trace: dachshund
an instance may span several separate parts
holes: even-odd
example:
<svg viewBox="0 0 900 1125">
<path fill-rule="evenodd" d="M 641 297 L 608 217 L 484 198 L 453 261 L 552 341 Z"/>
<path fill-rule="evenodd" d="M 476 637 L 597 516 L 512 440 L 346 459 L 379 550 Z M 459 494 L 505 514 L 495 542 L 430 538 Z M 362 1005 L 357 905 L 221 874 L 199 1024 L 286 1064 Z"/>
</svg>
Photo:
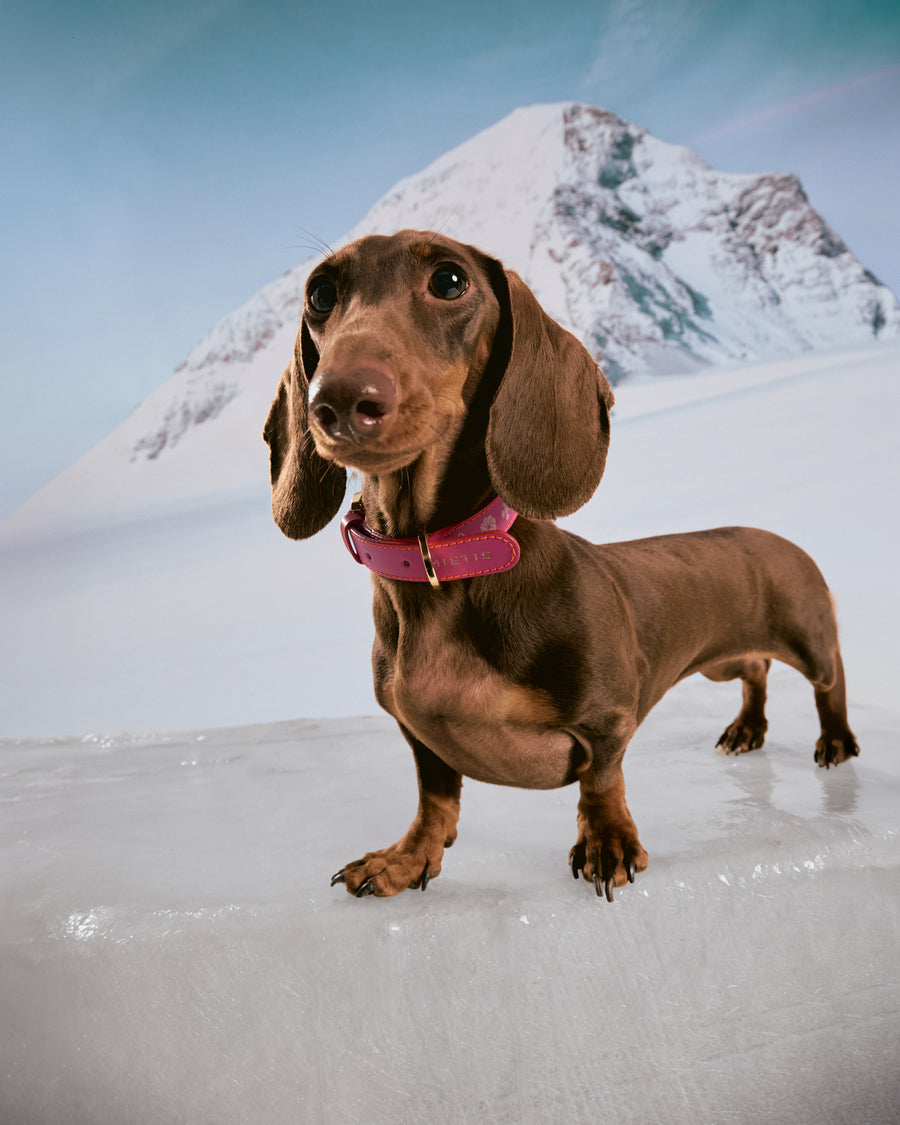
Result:
<svg viewBox="0 0 900 1125">
<path fill-rule="evenodd" d="M 400 841 L 345 865 L 331 880 L 358 897 L 425 887 L 441 870 L 443 853 L 456 839 L 462 777 L 524 788 L 554 788 L 578 781 L 577 836 L 568 863 L 609 900 L 649 862 L 625 800 L 622 757 L 638 725 L 672 685 L 698 671 L 715 681 L 742 680 L 743 706 L 717 743 L 721 754 L 741 754 L 763 745 L 767 673 L 774 658 L 799 670 L 812 684 L 821 727 L 814 760 L 826 769 L 860 753 L 846 713 L 845 683 L 832 598 L 817 565 L 798 546 L 764 530 L 730 527 L 595 546 L 552 522 L 577 510 L 592 496 L 604 471 L 610 436 L 611 387 L 585 347 L 545 313 L 520 277 L 477 249 L 432 232 L 407 231 L 363 237 L 328 257 L 310 274 L 297 341 L 266 421 L 274 521 L 288 537 L 304 540 L 324 528 L 344 504 L 347 468 L 360 473 L 361 491 L 341 525 L 345 546 L 373 574 L 375 638 L 372 658 L 376 699 L 396 720 L 415 757 L 419 795 L 416 817 Z"/>
</svg>

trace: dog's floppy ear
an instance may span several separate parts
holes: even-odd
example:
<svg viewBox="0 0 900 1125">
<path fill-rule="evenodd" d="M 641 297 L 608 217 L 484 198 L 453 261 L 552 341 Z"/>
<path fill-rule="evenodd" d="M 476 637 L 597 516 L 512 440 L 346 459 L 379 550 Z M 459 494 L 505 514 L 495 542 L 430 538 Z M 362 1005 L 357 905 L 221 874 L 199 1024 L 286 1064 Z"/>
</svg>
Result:
<svg viewBox="0 0 900 1125">
<path fill-rule="evenodd" d="M 343 500 L 346 484 L 346 473 L 343 468 L 321 457 L 317 451 L 308 427 L 308 385 L 319 357 L 304 324 L 298 335 L 292 360 L 284 372 L 265 424 L 263 436 L 269 446 L 273 517 L 285 536 L 296 539 L 308 538 L 323 528 L 336 514 Z"/>
<path fill-rule="evenodd" d="M 492 483 L 504 500 L 517 512 L 535 518 L 552 519 L 574 512 L 592 496 L 603 474 L 609 442 L 609 412 L 614 400 L 609 384 L 581 342 L 547 316 L 526 284 L 512 270 L 494 273 L 494 289 L 502 310 L 494 347 L 508 347 L 509 357 L 491 409 L 487 437 L 487 460 Z"/>
</svg>

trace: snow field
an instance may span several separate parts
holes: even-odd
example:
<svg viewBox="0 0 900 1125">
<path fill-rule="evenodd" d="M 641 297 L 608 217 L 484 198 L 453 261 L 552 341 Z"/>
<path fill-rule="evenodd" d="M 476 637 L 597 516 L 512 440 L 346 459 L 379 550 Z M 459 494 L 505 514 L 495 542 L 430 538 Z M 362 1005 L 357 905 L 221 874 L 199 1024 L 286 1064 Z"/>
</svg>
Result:
<svg viewBox="0 0 900 1125">
<path fill-rule="evenodd" d="M 900 1031 L 900 757 L 897 752 L 897 349 L 885 346 L 619 388 L 609 468 L 595 498 L 567 524 L 598 540 L 743 521 L 790 535 L 815 555 L 837 597 L 859 760 L 825 772 L 812 763 L 817 724 L 810 685 L 786 668 L 772 670 L 766 747 L 735 759 L 716 756 L 713 743 L 738 708 L 738 687 L 693 678 L 675 688 L 642 725 L 624 761 L 629 800 L 651 867 L 608 905 L 565 865 L 575 831 L 575 789 L 536 793 L 465 783 L 459 838 L 427 892 L 356 901 L 327 880 L 343 863 L 399 837 L 413 815 L 416 785 L 409 751 L 387 717 L 375 716 L 367 665 L 371 633 L 368 576 L 345 557 L 334 527 L 302 545 L 283 540 L 271 524 L 265 486 L 236 477 L 217 495 L 213 465 L 193 498 L 166 504 L 158 475 L 143 499 L 137 472 L 131 514 L 105 526 L 61 502 L 54 536 L 50 495 L 38 520 L 4 520 L 0 575 L 5 741 L 0 742 L 0 1120 L 6 1125 L 317 1123 L 348 1125 L 584 1122 L 884 1125 L 897 1120 Z M 204 459 L 187 441 L 153 469 L 173 473 Z"/>
</svg>

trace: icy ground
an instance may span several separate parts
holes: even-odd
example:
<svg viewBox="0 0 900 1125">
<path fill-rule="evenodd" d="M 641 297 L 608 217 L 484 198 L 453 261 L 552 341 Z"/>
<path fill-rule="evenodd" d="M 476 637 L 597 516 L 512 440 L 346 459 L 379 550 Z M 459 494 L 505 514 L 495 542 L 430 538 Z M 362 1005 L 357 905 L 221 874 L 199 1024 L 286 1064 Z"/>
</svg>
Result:
<svg viewBox="0 0 900 1125">
<path fill-rule="evenodd" d="M 6 533 L 0 553 L 2 734 L 0 745 L 0 1115 L 1 1125 L 308 1125 L 520 1123 L 882 1125 L 899 1120 L 900 1087 L 900 755 L 898 751 L 898 351 L 881 348 L 621 388 L 609 469 L 594 501 L 569 523 L 597 540 L 741 521 L 792 536 L 815 555 L 837 596 L 859 759 L 826 773 L 811 760 L 818 727 L 810 687 L 787 668 L 772 671 L 767 746 L 737 759 L 716 757 L 712 745 L 738 708 L 737 687 L 692 679 L 673 690 L 642 726 L 625 759 L 628 796 L 651 867 L 609 905 L 567 871 L 577 793 L 572 788 L 539 794 L 465 783 L 459 839 L 427 893 L 356 901 L 327 880 L 345 862 L 399 837 L 414 812 L 415 786 L 409 752 L 388 719 L 370 714 L 368 580 L 345 556 L 331 529 L 307 544 L 291 544 L 269 529 L 264 493 L 251 488 L 190 509 L 135 512 L 130 521 L 52 539 Z M 68 732 L 181 728 L 191 733 L 74 735 Z"/>
<path fill-rule="evenodd" d="M 730 694 L 690 680 L 671 693 L 643 726 L 626 757 L 629 800 L 651 860 L 649 870 L 608 904 L 566 869 L 567 850 L 574 841 L 574 788 L 540 794 L 465 783 L 460 837 L 428 891 L 357 901 L 327 880 L 344 862 L 399 836 L 413 814 L 415 789 L 408 751 L 385 718 L 307 721 L 188 734 L 25 742 L 2 747 L 2 956 L 0 960 L 0 1118 L 5 1125 L 322 1124 L 361 1125 L 599 1122 L 644 1125 L 709 1122 L 875 1125 L 896 1122 L 900 1095 L 900 898 L 898 894 L 900 779 L 896 713 L 856 706 L 852 718 L 864 752 L 857 762 L 826 773 L 812 763 L 816 724 L 810 690 L 786 670 L 773 678 L 770 737 L 764 749 L 737 759 L 715 756 L 712 744 L 736 708 Z"/>
</svg>

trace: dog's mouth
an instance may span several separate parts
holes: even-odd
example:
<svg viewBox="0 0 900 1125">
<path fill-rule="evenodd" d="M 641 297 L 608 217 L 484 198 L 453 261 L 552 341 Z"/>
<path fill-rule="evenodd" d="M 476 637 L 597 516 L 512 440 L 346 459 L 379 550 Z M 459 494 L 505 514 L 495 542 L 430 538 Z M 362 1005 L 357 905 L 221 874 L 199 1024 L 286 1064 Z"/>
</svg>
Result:
<svg viewBox="0 0 900 1125">
<path fill-rule="evenodd" d="M 355 444 L 351 441 L 339 441 L 335 440 L 323 442 L 313 433 L 317 451 L 322 457 L 343 467 L 374 475 L 381 475 L 405 468 L 416 462 L 425 450 L 421 445 L 407 450 L 399 450 L 395 448 L 381 449 Z"/>
</svg>

